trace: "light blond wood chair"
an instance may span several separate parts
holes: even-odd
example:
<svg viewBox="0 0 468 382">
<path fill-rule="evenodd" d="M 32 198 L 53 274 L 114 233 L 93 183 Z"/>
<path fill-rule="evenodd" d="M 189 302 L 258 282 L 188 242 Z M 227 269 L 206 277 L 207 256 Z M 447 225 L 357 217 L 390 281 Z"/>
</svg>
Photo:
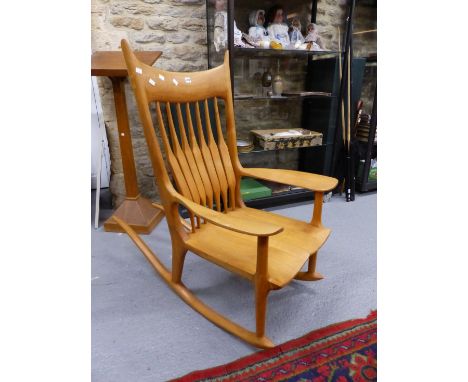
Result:
<svg viewBox="0 0 468 382">
<path fill-rule="evenodd" d="M 263 348 L 273 347 L 273 343 L 265 336 L 265 319 L 268 293 L 272 290 L 282 288 L 294 279 L 310 281 L 321 280 L 322 276 L 316 270 L 317 253 L 331 232 L 321 224 L 323 194 L 337 186 L 337 179 L 298 171 L 261 168 L 243 168 L 238 159 L 228 56 L 226 51 L 223 65 L 207 71 L 184 73 L 169 72 L 148 66 L 138 61 L 126 40 L 121 41 L 132 87 L 134 91 L 162 203 L 160 207 L 164 209 L 172 240 L 172 271 L 168 270 L 132 228 L 119 218 L 114 219 L 121 226 L 168 285 L 191 307 L 220 327 L 253 345 Z M 184 260 L 188 250 L 213 263 L 252 281 L 255 289 L 256 332 L 250 331 L 238 325 L 207 306 L 188 290 L 181 280 Z M 315 201 L 311 222 L 299 221 L 267 212 L 246 207 L 240 195 L 240 179 L 244 176 L 279 182 L 315 191 Z M 153 109 L 168 166 L 176 187 L 171 182 L 153 123 Z M 178 206 L 184 205 L 190 214 L 190 224 L 180 217 Z M 226 119 L 223 123 L 219 111 L 219 102 L 224 102 Z M 299 271 L 307 260 L 309 265 L 306 272 Z M 210 101 L 214 110 L 214 117 L 210 118 Z M 226 143 L 222 125 L 226 126 Z"/>
</svg>

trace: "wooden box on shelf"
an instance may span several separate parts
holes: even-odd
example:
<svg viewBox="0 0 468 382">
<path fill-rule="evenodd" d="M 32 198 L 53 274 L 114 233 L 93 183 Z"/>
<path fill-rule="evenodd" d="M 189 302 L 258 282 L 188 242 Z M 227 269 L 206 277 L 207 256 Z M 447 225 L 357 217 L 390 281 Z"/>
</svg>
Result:
<svg viewBox="0 0 468 382">
<path fill-rule="evenodd" d="M 289 148 L 296 148 L 316 146 L 322 145 L 323 134 L 318 132 L 300 128 L 296 129 L 278 129 L 256 130 L 252 130 L 251 133 L 253 134 L 256 145 L 266 150 L 277 150 Z"/>
</svg>

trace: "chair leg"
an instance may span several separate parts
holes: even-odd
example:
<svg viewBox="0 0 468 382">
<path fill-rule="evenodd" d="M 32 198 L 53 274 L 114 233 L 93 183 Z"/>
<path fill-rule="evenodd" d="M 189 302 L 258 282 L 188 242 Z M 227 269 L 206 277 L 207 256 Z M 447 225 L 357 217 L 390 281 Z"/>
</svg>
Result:
<svg viewBox="0 0 468 382">
<path fill-rule="evenodd" d="M 187 250 L 181 245 L 176 245 L 178 244 L 174 243 L 172 253 L 172 281 L 176 283 L 180 283 L 181 281 L 184 263 L 185 258 Z"/>
<path fill-rule="evenodd" d="M 298 280 L 307 281 L 316 281 L 320 280 L 324 278 L 325 277 L 318 272 L 316 272 L 316 264 L 318 251 L 309 257 L 308 264 L 308 270 L 305 272 L 299 272 L 294 278 Z"/>
<path fill-rule="evenodd" d="M 259 339 L 265 336 L 265 326 L 266 318 L 267 300 L 269 289 L 268 284 L 266 280 L 258 279 L 255 282 L 255 294 L 256 316 L 256 334 Z"/>
</svg>

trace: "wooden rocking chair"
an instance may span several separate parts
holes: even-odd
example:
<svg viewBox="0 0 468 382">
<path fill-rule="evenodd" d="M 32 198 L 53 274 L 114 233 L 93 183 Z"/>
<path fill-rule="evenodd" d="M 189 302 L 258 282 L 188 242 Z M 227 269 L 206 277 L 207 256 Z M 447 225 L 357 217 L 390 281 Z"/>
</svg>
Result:
<svg viewBox="0 0 468 382">
<path fill-rule="evenodd" d="M 169 72 L 145 65 L 136 58 L 126 40 L 121 40 L 122 47 L 132 87 L 134 91 L 163 207 L 153 204 L 164 209 L 172 241 L 172 271 L 167 269 L 133 229 L 123 221 L 114 216 L 115 221 L 121 226 L 168 285 L 190 306 L 218 326 L 257 347 L 268 348 L 275 345 L 265 336 L 265 321 L 267 297 L 270 290 L 282 288 L 293 279 L 312 281 L 324 278 L 316 270 L 317 253 L 330 234 L 330 230 L 321 225 L 323 194 L 337 186 L 337 179 L 299 171 L 259 168 L 242 168 L 238 158 L 228 52 L 226 52 L 223 65 L 210 70 L 186 73 Z M 252 281 L 255 287 L 256 332 L 252 332 L 238 325 L 207 306 L 188 290 L 181 280 L 184 260 L 188 250 L 209 261 Z M 315 200 L 312 219 L 309 223 L 246 207 L 240 195 L 240 179 L 244 176 L 284 183 L 315 191 Z M 176 188 L 171 183 L 153 124 L 151 108 L 155 108 L 156 119 L 165 154 Z M 218 101 L 224 100 L 226 120 L 226 142 L 223 133 Z M 183 205 L 189 211 L 190 225 L 180 217 L 178 205 Z M 306 272 L 299 271 L 308 259 L 308 268 Z M 210 117 L 210 103 L 213 116 L 214 124 Z"/>
</svg>

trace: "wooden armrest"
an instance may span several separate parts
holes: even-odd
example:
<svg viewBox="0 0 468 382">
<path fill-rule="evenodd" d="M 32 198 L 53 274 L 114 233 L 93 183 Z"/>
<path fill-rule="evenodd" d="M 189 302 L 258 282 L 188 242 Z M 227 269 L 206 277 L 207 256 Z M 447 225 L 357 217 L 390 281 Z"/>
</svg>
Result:
<svg viewBox="0 0 468 382">
<path fill-rule="evenodd" d="M 326 192 L 335 188 L 338 184 L 338 180 L 334 178 L 326 176 L 310 173 L 298 171 L 281 169 L 259 168 L 243 168 L 241 171 L 242 176 L 247 176 L 260 179 L 282 183 L 299 187 L 319 192 Z"/>
<path fill-rule="evenodd" d="M 249 235 L 263 237 L 274 235 L 283 231 L 283 227 L 262 221 L 256 221 L 252 220 L 248 221 L 232 216 L 228 214 L 219 212 L 200 205 L 188 199 L 177 193 L 172 195 L 175 199 L 193 213 L 216 225 L 229 230 Z"/>
</svg>

